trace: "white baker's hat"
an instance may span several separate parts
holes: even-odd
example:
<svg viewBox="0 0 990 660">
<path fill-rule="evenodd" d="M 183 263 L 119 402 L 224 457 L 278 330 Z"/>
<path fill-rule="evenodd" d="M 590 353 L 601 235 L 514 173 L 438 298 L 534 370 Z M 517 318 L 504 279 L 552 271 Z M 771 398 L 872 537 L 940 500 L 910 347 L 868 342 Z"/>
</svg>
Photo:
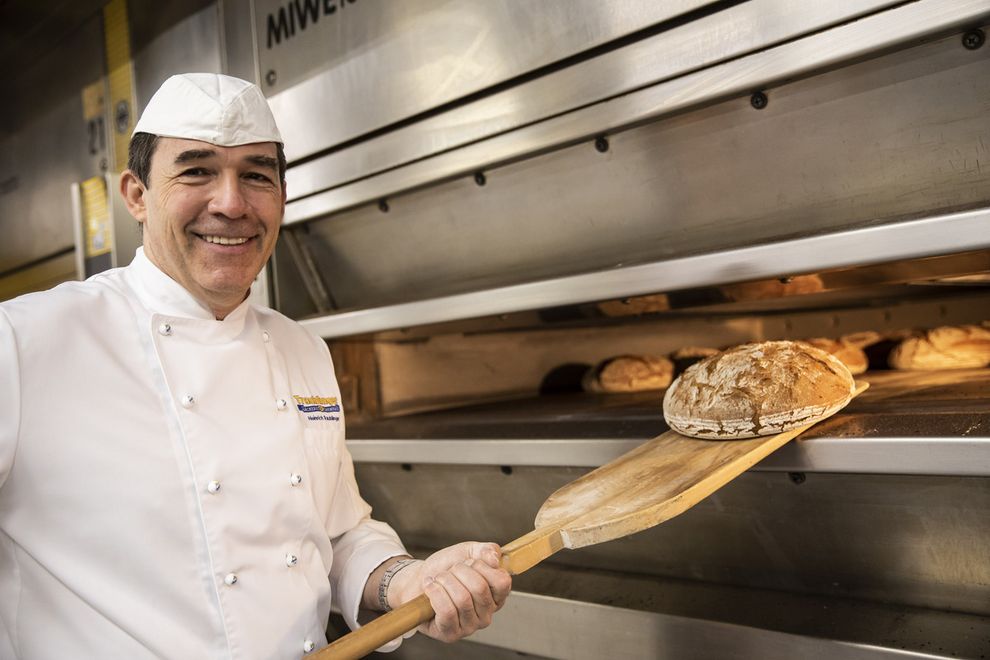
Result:
<svg viewBox="0 0 990 660">
<path fill-rule="evenodd" d="M 219 146 L 234 146 L 263 142 L 282 142 L 273 114 L 261 90 L 255 85 L 235 77 L 210 73 L 187 73 L 172 76 L 164 82 L 148 103 L 134 129 L 134 133 L 142 132 L 160 136 L 199 140 Z"/>
</svg>

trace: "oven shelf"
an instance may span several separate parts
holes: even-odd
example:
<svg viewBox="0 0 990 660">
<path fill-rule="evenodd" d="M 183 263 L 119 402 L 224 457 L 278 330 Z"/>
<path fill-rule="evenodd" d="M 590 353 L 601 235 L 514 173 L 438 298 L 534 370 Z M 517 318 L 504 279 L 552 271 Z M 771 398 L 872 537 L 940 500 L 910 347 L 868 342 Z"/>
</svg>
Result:
<svg viewBox="0 0 990 660">
<path fill-rule="evenodd" d="M 398 417 L 348 425 L 348 446 L 356 462 L 487 464 L 500 465 L 557 465 L 595 467 L 668 430 L 662 416 L 658 391 L 629 395 L 556 395 Z M 990 476 L 990 368 L 931 372 L 875 371 L 858 377 L 871 382 L 871 388 L 832 418 L 821 423 L 759 464 L 753 469 L 795 472 L 838 472 Z"/>
</svg>

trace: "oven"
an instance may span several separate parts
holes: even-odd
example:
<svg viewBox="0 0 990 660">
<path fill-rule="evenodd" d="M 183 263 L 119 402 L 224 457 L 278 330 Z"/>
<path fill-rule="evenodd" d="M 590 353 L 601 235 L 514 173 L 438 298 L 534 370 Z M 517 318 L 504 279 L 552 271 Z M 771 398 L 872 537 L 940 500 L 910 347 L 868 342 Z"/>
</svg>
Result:
<svg viewBox="0 0 990 660">
<path fill-rule="evenodd" d="M 658 392 L 607 394 L 582 391 L 581 381 L 596 364 L 617 354 L 666 355 L 691 346 L 721 348 L 750 341 L 879 333 L 889 344 L 909 331 L 990 321 L 990 47 L 984 44 L 990 13 L 986 0 L 815 2 L 602 2 L 595 0 L 377 3 L 373 0 L 302 3 L 255 0 L 252 13 L 224 12 L 228 69 L 261 80 L 287 141 L 289 199 L 282 234 L 267 280 L 276 307 L 329 341 L 347 415 L 348 442 L 363 495 L 418 556 L 465 539 L 507 542 L 531 530 L 536 511 L 553 490 L 666 430 Z M 679 517 L 628 538 L 558 554 L 514 580 L 514 593 L 493 626 L 452 647 L 413 637 L 392 658 L 762 658 L 987 657 L 990 643 L 990 369 L 903 371 L 889 369 L 880 342 L 872 348 L 868 392 Z"/>
</svg>

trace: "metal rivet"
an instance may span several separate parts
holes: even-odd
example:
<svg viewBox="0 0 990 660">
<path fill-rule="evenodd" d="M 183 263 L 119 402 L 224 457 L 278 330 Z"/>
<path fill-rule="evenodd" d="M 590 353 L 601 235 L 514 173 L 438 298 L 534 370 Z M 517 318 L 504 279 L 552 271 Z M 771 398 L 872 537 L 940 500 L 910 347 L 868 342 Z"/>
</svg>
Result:
<svg viewBox="0 0 990 660">
<path fill-rule="evenodd" d="M 195 401 L 194 397 L 191 395 L 185 395 L 181 401 L 181 405 L 186 408 L 190 408 L 194 405 Z"/>
<path fill-rule="evenodd" d="M 765 108 L 768 104 L 768 99 L 767 95 L 763 92 L 756 92 L 752 94 L 750 101 L 753 108 L 760 110 Z"/>
<path fill-rule="evenodd" d="M 276 406 L 278 410 L 284 410 L 287 406 L 288 404 L 286 400 L 281 398 L 276 401 Z"/>
<path fill-rule="evenodd" d="M 292 567 L 296 565 L 298 561 L 297 556 L 292 554 L 287 554 L 285 558 L 285 562 L 287 567 Z"/>
<path fill-rule="evenodd" d="M 478 186 L 482 186 L 486 185 L 487 180 L 485 174 L 481 172 L 479 172 L 474 175 L 474 181 Z"/>
<path fill-rule="evenodd" d="M 231 586 L 237 583 L 238 578 L 235 573 L 230 573 L 225 576 L 224 581 L 226 585 Z"/>
<path fill-rule="evenodd" d="M 119 100 L 114 109 L 114 121 L 115 129 L 118 133 L 122 134 L 126 133 L 130 127 L 130 108 L 127 100 Z"/>
<path fill-rule="evenodd" d="M 171 335 L 172 331 L 170 324 L 166 323 L 161 323 L 158 330 L 161 335 L 166 336 Z"/>
<path fill-rule="evenodd" d="M 302 483 L 303 479 L 301 475 L 297 473 L 290 474 L 290 485 L 294 487 L 299 485 Z"/>
<path fill-rule="evenodd" d="M 985 35 L 983 31 L 978 28 L 965 32 L 962 38 L 962 43 L 965 48 L 969 50 L 976 50 L 983 46 L 985 42 Z"/>
<path fill-rule="evenodd" d="M 221 483 L 215 480 L 208 483 L 207 487 L 207 491 L 212 494 L 215 494 L 219 492 L 221 488 Z"/>
<path fill-rule="evenodd" d="M 379 201 L 378 207 L 380 211 L 384 213 L 388 213 L 390 209 L 387 200 L 384 199 Z"/>
<path fill-rule="evenodd" d="M 265 80 L 268 85 L 271 86 L 275 84 L 277 80 L 277 73 L 273 70 L 268 70 L 265 76 Z"/>
<path fill-rule="evenodd" d="M 597 151 L 604 153 L 608 151 L 610 147 L 608 139 L 604 136 L 600 136 L 595 139 L 594 145 Z"/>
</svg>

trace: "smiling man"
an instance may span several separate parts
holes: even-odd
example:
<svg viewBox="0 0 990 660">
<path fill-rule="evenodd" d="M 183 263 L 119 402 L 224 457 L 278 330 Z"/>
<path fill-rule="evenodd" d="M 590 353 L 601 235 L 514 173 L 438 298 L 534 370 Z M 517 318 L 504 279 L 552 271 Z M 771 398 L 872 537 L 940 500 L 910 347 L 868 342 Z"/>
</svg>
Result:
<svg viewBox="0 0 990 660">
<path fill-rule="evenodd" d="M 144 255 L 222 319 L 241 303 L 251 284 L 273 251 L 285 205 L 285 192 L 276 155 L 276 144 L 270 142 L 209 149 L 200 141 L 159 137 L 145 133 L 139 139 L 155 142 L 153 165 L 144 182 L 131 168 L 122 175 L 121 191 L 130 213 L 142 223 L 145 234 Z"/>
<path fill-rule="evenodd" d="M 120 190 L 128 209 L 143 226 L 144 242 L 130 266 L 0 304 L 0 658 L 297 658 L 324 645 L 329 610 L 333 603 L 351 627 L 426 591 L 437 614 L 421 631 L 450 642 L 489 624 L 512 588 L 495 544 L 467 542 L 441 550 L 422 561 L 410 559 L 391 527 L 370 518 L 371 508 L 360 498 L 344 439 L 344 413 L 327 345 L 275 311 L 247 303 L 250 285 L 273 252 L 285 206 L 285 158 L 275 121 L 260 90 L 246 81 L 215 74 L 186 74 L 169 78 L 151 100 L 135 129 Z"/>
</svg>

